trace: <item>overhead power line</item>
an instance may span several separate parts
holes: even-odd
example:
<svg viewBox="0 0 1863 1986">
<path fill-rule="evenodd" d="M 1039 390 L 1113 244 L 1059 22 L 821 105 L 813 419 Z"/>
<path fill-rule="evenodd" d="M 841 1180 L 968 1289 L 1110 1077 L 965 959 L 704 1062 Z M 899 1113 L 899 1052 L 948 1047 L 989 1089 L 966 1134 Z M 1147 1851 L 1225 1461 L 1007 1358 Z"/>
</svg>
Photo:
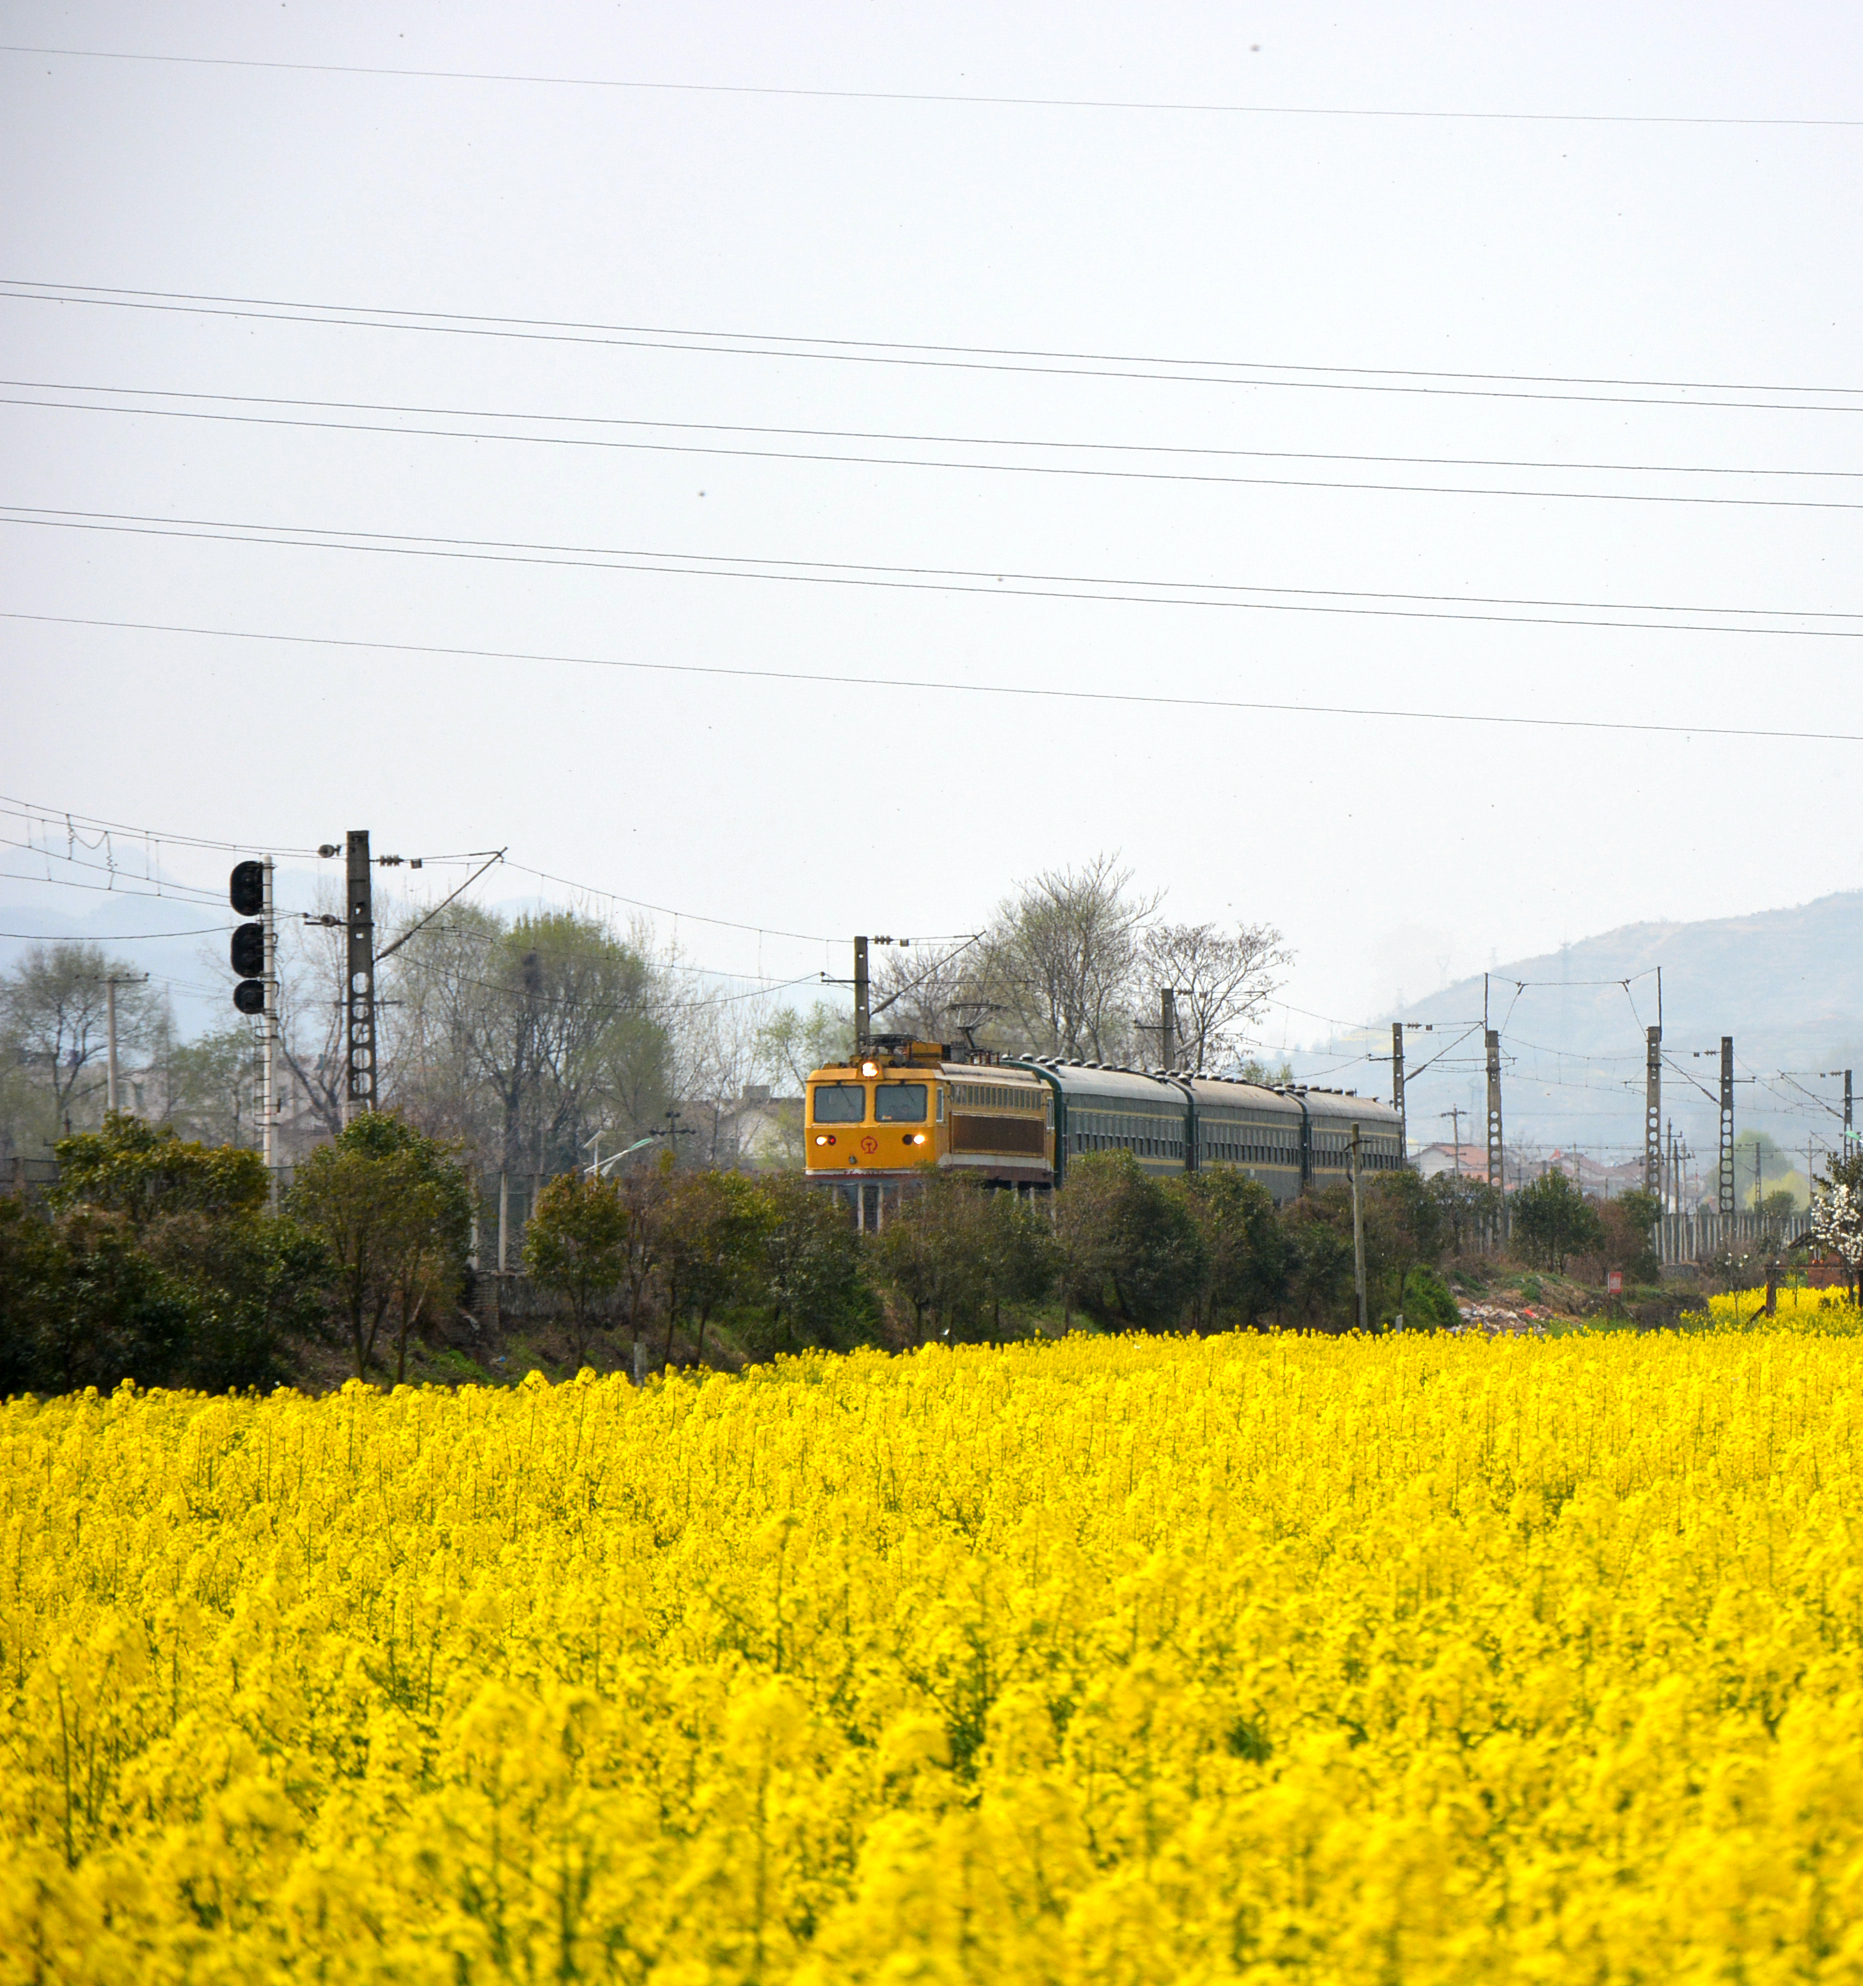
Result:
<svg viewBox="0 0 1863 1986">
<path fill-rule="evenodd" d="M 239 842 L 139 827 L 117 821 L 0 795 L 0 813 L 16 815 L 45 826 L 48 830 L 72 832 L 81 842 L 86 835 L 103 836 L 116 833 L 154 844 L 243 854 L 266 853 L 316 858 L 319 849 L 258 842 Z"/>
<path fill-rule="evenodd" d="M 1455 457 L 1227 447 L 1200 444 L 1095 441 L 1076 438 L 777 426 L 762 424 L 657 420 L 647 418 L 402 403 L 357 402 L 268 395 L 240 395 L 155 387 L 125 387 L 87 382 L 0 379 L 0 388 L 20 391 L 85 393 L 209 402 L 217 406 L 293 408 L 445 418 L 666 432 L 1057 452 L 1418 467 L 1475 468 L 1648 475 L 1863 480 L 1863 469 L 1748 466 L 1502 457 Z M 55 404 L 22 399 L 4 404 Z"/>
<path fill-rule="evenodd" d="M 1666 491 L 1530 488 L 1373 481 L 1021 461 L 956 460 L 824 450 L 757 448 L 709 442 L 415 426 L 406 421 L 374 422 L 223 411 L 198 407 L 151 407 L 0 394 L 0 405 L 286 429 L 303 432 L 448 439 L 516 445 L 701 456 L 714 459 L 914 468 L 963 473 L 1009 474 L 1204 486 L 1290 488 L 1346 492 L 1843 511 L 1863 510 L 1863 503 L 1839 499 L 1705 494 Z M 1250 455 L 1288 459 L 1421 465 L 1427 458 L 1298 455 L 1290 451 L 1194 451 L 1173 448 L 1171 454 Z M 940 445 L 1025 449 L 1051 446 L 1078 450 L 1095 444 L 952 439 Z M 1858 471 L 1668 471 L 1657 469 L 1630 473 L 1858 476 Z M 481 413 L 464 417 L 488 421 L 526 417 Z M 1558 467 L 1564 465 L 1484 463 L 1488 467 Z M 805 436 L 809 430 L 735 430 Z M 386 408 L 362 410 L 419 414 L 427 409 Z M 1133 445 L 1107 445 L 1135 453 L 1144 451 Z M 111 388 L 77 388 L 81 391 L 118 392 Z M 682 426 L 629 422 L 628 426 Z M 178 397 L 218 399 L 223 396 L 191 395 Z"/>
<path fill-rule="evenodd" d="M 614 325 L 432 311 L 53 284 L 0 275 L 0 298 L 331 326 L 618 347 L 1062 377 L 1097 377 L 1238 387 L 1246 385 L 1544 401 L 1863 414 L 1863 388 L 1453 371 L 1241 360 L 1178 358 Z M 1661 397 L 1688 394 L 1759 393 L 1825 396 L 1806 402 Z M 1590 391 L 1535 390 L 1543 388 L 1586 388 Z"/>
<path fill-rule="evenodd" d="M 393 642 L 1 611 L 0 618 L 44 624 L 263 642 L 347 651 L 449 657 L 466 660 L 609 668 L 755 682 L 803 683 L 845 689 L 889 688 L 966 695 L 1127 706 L 1314 716 L 1350 717 L 1614 733 L 1822 743 L 1863 743 L 1863 733 L 1664 723 L 1373 706 L 1177 696 L 891 676 L 863 676 L 462 647 L 452 645 Z"/>
<path fill-rule="evenodd" d="M 720 83 L 148 53 L 6 43 L 0 52 L 40 57 L 260 71 L 658 93 L 826 101 L 1287 118 L 1389 119 L 1403 121 L 1852 130 L 1863 119 L 1735 115 L 1428 109 L 892 90 Z"/>
<path fill-rule="evenodd" d="M 127 933 L 101 932 L 87 935 L 81 934 L 25 933 L 0 931 L 0 938 L 47 944 L 94 944 L 99 946 L 218 934 L 235 929 L 233 925 L 216 925 L 209 927 L 192 927 L 186 930 L 148 933 Z M 0 878 L 0 880 L 20 880 L 16 878 Z"/>
<path fill-rule="evenodd" d="M 26 527 L 84 530 L 115 534 L 589 570 L 635 571 L 784 583 L 1009 597 L 1508 625 L 1564 626 L 1663 632 L 1697 632 L 1854 640 L 1863 638 L 1863 625 L 1814 627 L 1793 622 L 1863 623 L 1863 613 L 1840 610 L 1633 602 L 1572 601 L 1502 596 L 1457 596 L 1345 589 L 908 566 L 441 537 L 7 505 L 0 505 L 0 521 Z M 1676 618 L 1688 615 L 1726 617 L 1720 620 Z"/>
</svg>

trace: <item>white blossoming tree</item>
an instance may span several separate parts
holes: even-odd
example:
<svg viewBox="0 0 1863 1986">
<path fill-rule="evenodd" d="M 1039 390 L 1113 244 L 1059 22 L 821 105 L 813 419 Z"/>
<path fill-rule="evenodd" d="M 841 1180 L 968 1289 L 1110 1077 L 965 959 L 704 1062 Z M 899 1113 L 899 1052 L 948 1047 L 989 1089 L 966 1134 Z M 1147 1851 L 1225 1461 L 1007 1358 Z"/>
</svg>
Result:
<svg viewBox="0 0 1863 1986">
<path fill-rule="evenodd" d="M 1812 1207 L 1811 1232 L 1815 1242 L 1837 1254 L 1844 1263 L 1853 1301 L 1857 1292 L 1859 1264 L 1863 1262 L 1863 1175 L 1863 1156 L 1833 1160 Z"/>
</svg>

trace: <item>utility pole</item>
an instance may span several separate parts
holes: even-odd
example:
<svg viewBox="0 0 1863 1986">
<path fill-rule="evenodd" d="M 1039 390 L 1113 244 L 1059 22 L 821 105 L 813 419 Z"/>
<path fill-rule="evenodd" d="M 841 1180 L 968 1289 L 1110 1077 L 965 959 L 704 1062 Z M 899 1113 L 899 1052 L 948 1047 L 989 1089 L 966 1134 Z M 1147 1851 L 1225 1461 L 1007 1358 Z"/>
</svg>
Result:
<svg viewBox="0 0 1863 1986">
<path fill-rule="evenodd" d="M 1438 1114 L 1452 1117 L 1454 1163 L 1453 1169 L 1458 1181 L 1462 1175 L 1460 1124 L 1461 1106 L 1454 1106 L 1449 1110 Z"/>
<path fill-rule="evenodd" d="M 378 1099 L 371 860 L 369 830 L 347 833 L 347 972 L 345 993 L 347 1078 L 344 1118 L 347 1125 L 362 1113 L 376 1110 Z"/>
<path fill-rule="evenodd" d="M 1168 1072 L 1177 1066 L 1177 1052 L 1176 989 L 1167 987 L 1160 991 L 1161 1012 L 1160 1029 L 1160 1068 Z"/>
<path fill-rule="evenodd" d="M 857 1055 L 865 1051 L 870 1039 L 870 1005 L 869 940 L 867 936 L 856 936 L 854 940 L 854 1017 L 855 1051 Z"/>
<path fill-rule="evenodd" d="M 1657 975 L 1658 1022 L 1646 1030 L 1646 1109 L 1644 1181 L 1645 1190 L 1653 1194 L 1659 1191 L 1662 1169 L 1661 1056 L 1662 1025 L 1661 971 L 1659 966 Z"/>
<path fill-rule="evenodd" d="M 118 1109 L 118 1043 L 116 1001 L 116 979 L 113 974 L 105 979 L 107 1042 L 106 1092 L 106 1111 L 114 1115 Z"/>
<path fill-rule="evenodd" d="M 1392 1022 L 1393 1105 L 1399 1124 L 1400 1160 L 1407 1162 L 1408 1154 L 1405 1090 L 1405 1076 L 1403 1026 L 1402 1022 Z"/>
<path fill-rule="evenodd" d="M 1852 1070 L 1846 1069 L 1843 1073 L 1843 1112 L 1844 1156 L 1849 1157 L 1851 1148 L 1852 1124 Z"/>
<path fill-rule="evenodd" d="M 1353 1223 L 1357 1325 L 1362 1333 L 1368 1328 L 1364 1251 L 1360 1195 L 1361 1132 L 1359 1124 L 1352 1125 L 1350 1145 L 1350 1177 Z"/>
<path fill-rule="evenodd" d="M 119 1064 L 116 990 L 119 985 L 134 985 L 146 983 L 149 974 L 128 975 L 106 974 L 101 981 L 105 989 L 106 1013 L 106 1113 L 113 1114 L 119 1110 Z"/>
<path fill-rule="evenodd" d="M 1718 1209 L 1721 1215 L 1731 1217 L 1736 1211 L 1734 1140 L 1734 1049 L 1732 1036 L 1722 1036 L 1721 1040 L 1720 1063 Z"/>
</svg>

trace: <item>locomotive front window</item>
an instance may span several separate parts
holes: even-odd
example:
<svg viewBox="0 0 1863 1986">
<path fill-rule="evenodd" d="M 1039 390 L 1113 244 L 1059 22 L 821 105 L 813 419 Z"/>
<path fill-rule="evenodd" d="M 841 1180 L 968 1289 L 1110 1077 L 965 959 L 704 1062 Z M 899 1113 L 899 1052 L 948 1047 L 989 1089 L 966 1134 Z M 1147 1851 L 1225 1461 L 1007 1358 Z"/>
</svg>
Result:
<svg viewBox="0 0 1863 1986">
<path fill-rule="evenodd" d="M 927 1085 L 920 1083 L 881 1083 L 875 1089 L 875 1118 L 877 1122 L 918 1123 L 926 1120 L 928 1094 Z"/>
<path fill-rule="evenodd" d="M 866 1113 L 865 1090 L 862 1085 L 853 1083 L 818 1084 L 813 1091 L 814 1121 L 818 1123 L 858 1123 L 864 1121 Z"/>
</svg>

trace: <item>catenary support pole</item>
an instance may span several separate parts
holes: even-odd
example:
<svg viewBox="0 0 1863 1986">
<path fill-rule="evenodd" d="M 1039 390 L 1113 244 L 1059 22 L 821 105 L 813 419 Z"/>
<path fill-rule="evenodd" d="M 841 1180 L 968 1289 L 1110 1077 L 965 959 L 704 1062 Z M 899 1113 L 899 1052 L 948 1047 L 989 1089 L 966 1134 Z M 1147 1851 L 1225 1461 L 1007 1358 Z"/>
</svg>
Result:
<svg viewBox="0 0 1863 1986">
<path fill-rule="evenodd" d="M 1718 1207 L 1721 1216 L 1731 1218 L 1736 1211 L 1734 1136 L 1734 1045 L 1732 1036 L 1722 1036 L 1720 1059 Z"/>
<path fill-rule="evenodd" d="M 1175 999 L 1175 988 L 1165 987 L 1160 991 L 1160 1068 L 1167 1071 L 1177 1067 L 1177 1033 Z"/>
<path fill-rule="evenodd" d="M 863 1052 L 869 1044 L 870 1028 L 869 940 L 867 936 L 856 936 L 854 940 L 854 1028 L 856 1054 Z"/>
<path fill-rule="evenodd" d="M 372 879 L 369 830 L 347 834 L 347 968 L 345 990 L 347 1073 L 344 1117 L 346 1124 L 375 1109 L 378 1101 L 376 1048 Z"/>
<path fill-rule="evenodd" d="M 1663 1173 L 1661 1072 L 1661 1025 L 1657 1024 L 1646 1029 L 1646 1108 L 1644 1178 L 1645 1191 L 1659 1195 Z"/>
<path fill-rule="evenodd" d="M 1392 1022 L 1393 1106 L 1398 1119 L 1398 1133 L 1400 1162 L 1407 1162 L 1408 1155 L 1403 1028 L 1402 1022 Z"/>
<path fill-rule="evenodd" d="M 1487 1130 L 1487 1165 L 1488 1183 L 1498 1193 L 1505 1193 L 1500 1049 L 1498 1031 L 1490 1029 L 1486 1032 Z"/>
</svg>

